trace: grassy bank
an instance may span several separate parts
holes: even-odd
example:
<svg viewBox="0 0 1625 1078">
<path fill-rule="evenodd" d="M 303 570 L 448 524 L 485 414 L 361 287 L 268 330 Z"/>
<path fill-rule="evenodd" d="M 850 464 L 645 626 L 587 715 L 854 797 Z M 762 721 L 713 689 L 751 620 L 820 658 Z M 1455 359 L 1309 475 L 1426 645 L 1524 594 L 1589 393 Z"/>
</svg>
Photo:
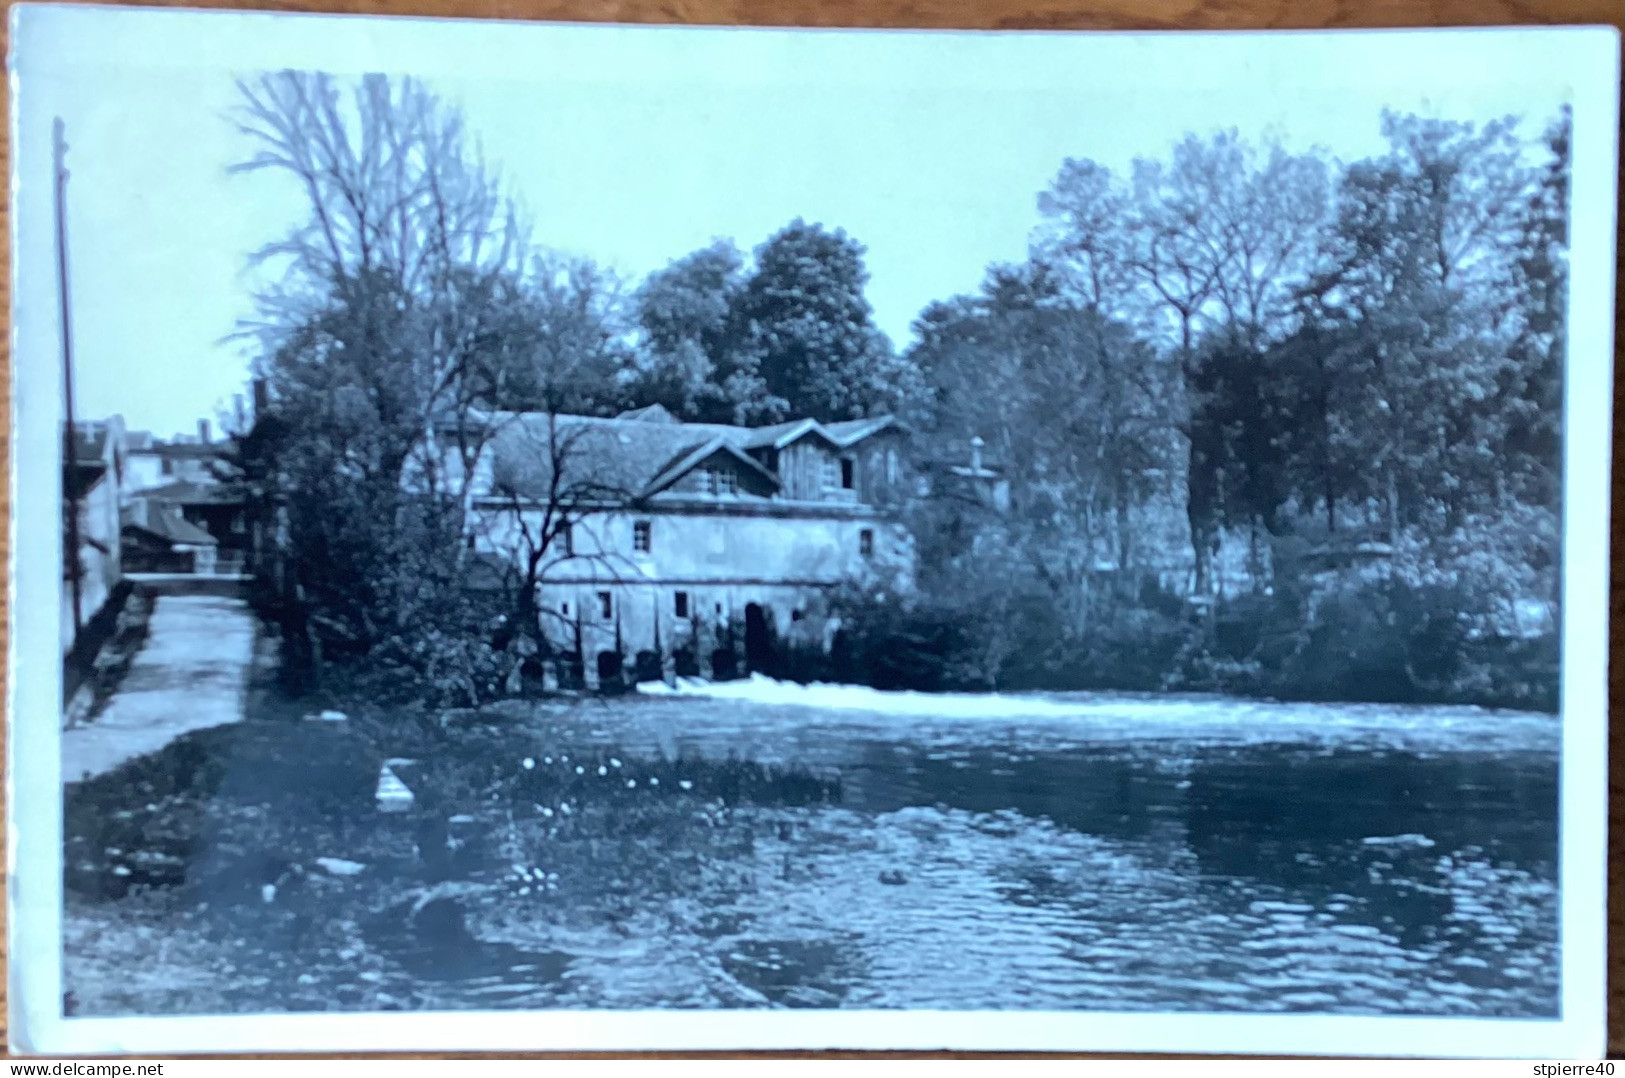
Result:
<svg viewBox="0 0 1625 1078">
<path fill-rule="evenodd" d="M 280 1008 L 369 1010 L 435 1007 L 434 977 L 525 964 L 541 981 L 563 977 L 570 958 L 555 950 L 521 952 L 500 940 L 520 921 L 528 938 L 608 930 L 649 913 L 704 919 L 709 889 L 736 883 L 728 874 L 759 835 L 781 832 L 797 808 L 840 800 L 839 779 L 737 759 L 648 758 L 552 743 L 538 724 L 467 713 L 448 723 L 428 715 L 372 715 L 341 723 L 263 720 L 196 732 L 104 776 L 66 788 L 65 823 L 67 892 L 65 1006 L 75 1014 L 248 1012 Z M 391 765 L 416 796 L 405 812 L 380 813 L 373 798 L 381 762 L 407 755 L 414 762 Z"/>
</svg>

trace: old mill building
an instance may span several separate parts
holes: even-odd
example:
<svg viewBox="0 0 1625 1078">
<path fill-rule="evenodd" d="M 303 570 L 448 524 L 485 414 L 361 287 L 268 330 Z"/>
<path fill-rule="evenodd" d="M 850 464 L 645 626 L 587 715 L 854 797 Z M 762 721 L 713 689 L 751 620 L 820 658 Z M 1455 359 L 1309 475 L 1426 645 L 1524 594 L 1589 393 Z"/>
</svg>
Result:
<svg viewBox="0 0 1625 1078">
<path fill-rule="evenodd" d="M 715 651 L 729 649 L 746 669 L 759 669 L 773 640 L 827 634 L 819 598 L 829 587 L 847 581 L 894 581 L 912 571 L 912 543 L 893 513 L 916 490 L 903 451 L 907 432 L 891 416 L 827 423 L 806 419 L 758 428 L 679 422 L 657 405 L 608 419 L 535 413 L 510 416 L 499 428 L 475 478 L 480 525 L 472 541 L 486 563 L 512 575 L 541 547 L 538 538 L 560 505 L 599 507 L 552 535 L 540 560 L 538 599 L 547 636 L 564 652 L 580 651 L 588 680 L 618 668 L 619 656 L 688 654 L 706 673 Z"/>
</svg>

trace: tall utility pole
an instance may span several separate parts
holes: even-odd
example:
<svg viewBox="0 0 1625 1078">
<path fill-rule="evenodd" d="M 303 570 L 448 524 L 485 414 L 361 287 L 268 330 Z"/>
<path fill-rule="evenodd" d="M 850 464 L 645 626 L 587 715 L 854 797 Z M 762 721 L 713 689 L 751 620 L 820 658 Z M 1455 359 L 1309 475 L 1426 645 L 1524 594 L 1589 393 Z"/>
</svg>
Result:
<svg viewBox="0 0 1625 1078">
<path fill-rule="evenodd" d="M 65 423 L 63 431 L 63 490 L 65 502 L 66 524 L 64 568 L 70 578 L 75 640 L 83 626 L 81 546 L 79 536 L 79 498 L 73 387 L 72 341 L 69 290 L 66 211 L 66 187 L 69 174 L 65 164 L 67 146 L 63 121 L 59 116 L 53 123 L 55 186 L 55 214 L 65 402 Z"/>
</svg>

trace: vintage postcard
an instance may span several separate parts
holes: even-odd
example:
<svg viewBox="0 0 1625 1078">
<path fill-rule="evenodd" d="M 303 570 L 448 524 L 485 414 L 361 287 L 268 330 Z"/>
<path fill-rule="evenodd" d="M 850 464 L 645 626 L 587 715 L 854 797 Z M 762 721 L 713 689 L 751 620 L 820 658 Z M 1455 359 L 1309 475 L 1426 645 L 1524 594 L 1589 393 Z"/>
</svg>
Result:
<svg viewBox="0 0 1625 1078">
<path fill-rule="evenodd" d="M 47 1053 L 491 1049 L 990 1049 L 1575 1057 L 1603 1050 L 1606 621 L 1618 47 L 1613 29 L 1158 35 L 643 28 L 28 6 L 13 8 L 13 521 L 9 727 L 11 1029 L 18 1050 Z"/>
</svg>

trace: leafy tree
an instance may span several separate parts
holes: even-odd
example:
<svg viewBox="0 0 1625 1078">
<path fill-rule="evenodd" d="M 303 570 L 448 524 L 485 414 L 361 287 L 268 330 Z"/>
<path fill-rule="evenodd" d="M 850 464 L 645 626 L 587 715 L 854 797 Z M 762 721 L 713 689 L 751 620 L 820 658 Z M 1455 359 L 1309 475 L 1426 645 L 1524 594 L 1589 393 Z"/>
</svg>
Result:
<svg viewBox="0 0 1625 1078">
<path fill-rule="evenodd" d="M 1334 343 L 1336 361 L 1364 391 L 1346 400 L 1345 432 L 1357 439 L 1376 485 L 1364 493 L 1381 505 L 1391 537 L 1412 526 L 1436 532 L 1459 527 L 1469 513 L 1485 509 L 1494 499 L 1508 414 L 1496 391 L 1519 361 L 1509 352 L 1517 216 L 1531 182 L 1510 120 L 1478 126 L 1388 115 L 1383 125 L 1393 148 L 1384 157 L 1351 165 L 1342 181 L 1337 222 L 1326 238 L 1321 265 L 1305 290 L 1311 301 L 1310 322 Z"/>
<path fill-rule="evenodd" d="M 1138 326 L 1149 342 L 1177 358 L 1181 377 L 1170 387 L 1168 406 L 1188 445 L 1186 513 L 1198 593 L 1212 585 L 1211 565 L 1224 527 L 1247 529 L 1256 552 L 1264 510 L 1252 511 L 1270 477 L 1261 459 L 1242 478 L 1234 474 L 1246 454 L 1267 449 L 1276 438 L 1264 416 L 1265 400 L 1244 398 L 1243 385 L 1262 386 L 1262 376 L 1248 370 L 1291 325 L 1293 294 L 1327 213 L 1328 167 L 1319 153 L 1292 154 L 1272 139 L 1257 147 L 1230 130 L 1204 138 L 1190 136 L 1176 145 L 1168 160 L 1138 159 L 1126 181 L 1092 160 L 1068 160 L 1038 204 L 1046 220 L 1037 237 L 1037 251 L 1063 274 L 1072 293 L 1102 315 Z M 1239 481 L 1253 493 L 1239 501 L 1232 497 Z M 1249 443 L 1244 453 L 1231 445 L 1237 438 Z"/>
<path fill-rule="evenodd" d="M 611 414 L 622 406 L 633 363 L 632 332 L 620 281 L 590 261 L 545 253 L 532 257 L 526 275 L 505 281 L 501 327 L 492 335 L 489 365 L 490 403 L 510 410 L 576 414 Z"/>
<path fill-rule="evenodd" d="M 742 386 L 734 376 L 744 373 L 743 330 L 737 309 L 744 282 L 743 255 L 729 242 L 721 241 L 677 260 L 648 278 L 635 296 L 635 307 L 644 342 L 628 392 L 637 405 L 660 404 L 675 415 L 695 422 L 732 422 L 736 398 L 730 394 L 729 381 L 734 378 L 733 395 L 746 396 L 752 387 Z"/>
<path fill-rule="evenodd" d="M 1513 279 L 1517 301 L 1517 326 L 1512 352 L 1515 362 L 1504 376 L 1498 391 L 1507 415 L 1505 463 L 1509 495 L 1525 503 L 1559 508 L 1562 490 L 1561 466 L 1563 387 L 1567 293 L 1568 200 L 1572 115 L 1567 105 L 1544 134 L 1548 157 L 1522 208 Z"/>
<path fill-rule="evenodd" d="M 737 310 L 745 335 L 742 360 L 731 378 L 743 382 L 759 378 L 764 394 L 758 399 L 736 399 L 740 419 L 771 422 L 790 416 L 807 416 L 822 420 L 853 419 L 888 408 L 903 370 L 896 362 L 889 343 L 873 324 L 872 310 L 863 292 L 869 276 L 863 262 L 864 248 L 842 230 L 830 230 L 798 219 L 765 242 L 756 252 L 755 268 L 739 296 Z"/>
<path fill-rule="evenodd" d="M 1172 431 L 1161 397 L 1169 379 L 1166 367 L 1125 328 L 1066 298 L 1058 279 L 1043 266 L 995 267 L 981 294 L 932 306 L 916 325 L 919 341 L 909 354 L 935 388 L 928 439 L 937 458 L 962 461 L 972 437 L 983 438 L 1010 484 L 1008 512 L 995 528 L 1054 600 L 1073 629 L 1081 632 L 1094 597 L 1097 566 L 1104 563 L 1120 566 L 1126 579 L 1136 561 L 1141 505 L 1167 481 Z"/>
</svg>

